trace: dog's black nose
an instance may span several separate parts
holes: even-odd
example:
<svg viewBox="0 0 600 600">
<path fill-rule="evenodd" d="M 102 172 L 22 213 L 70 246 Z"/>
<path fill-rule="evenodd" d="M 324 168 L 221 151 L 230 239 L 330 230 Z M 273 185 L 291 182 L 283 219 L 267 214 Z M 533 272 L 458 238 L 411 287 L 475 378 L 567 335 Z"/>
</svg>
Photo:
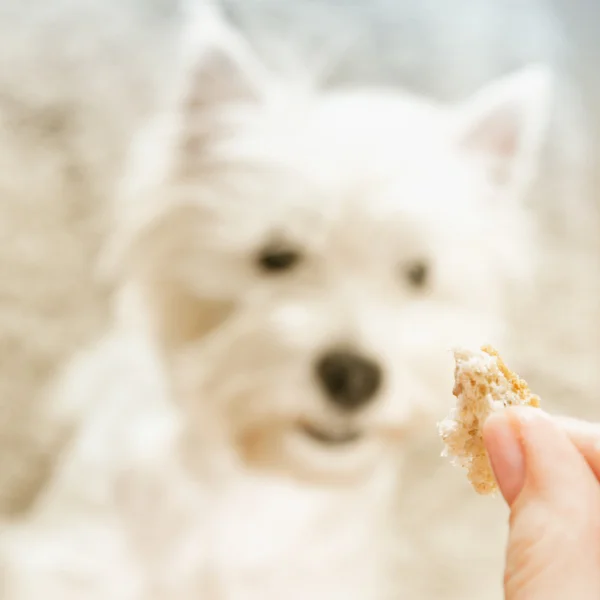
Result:
<svg viewBox="0 0 600 600">
<path fill-rule="evenodd" d="M 330 400 L 341 408 L 348 410 L 356 409 L 363 406 L 374 397 L 382 382 L 382 371 L 378 364 L 368 358 L 349 352 L 338 351 L 328 353 L 321 357 L 316 364 L 316 371 L 318 379 Z"/>
</svg>

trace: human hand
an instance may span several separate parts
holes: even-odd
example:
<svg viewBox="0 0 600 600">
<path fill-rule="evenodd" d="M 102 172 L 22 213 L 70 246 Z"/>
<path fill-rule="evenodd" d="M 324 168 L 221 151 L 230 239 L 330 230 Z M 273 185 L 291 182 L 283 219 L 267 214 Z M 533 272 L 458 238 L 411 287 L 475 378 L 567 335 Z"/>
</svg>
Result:
<svg viewBox="0 0 600 600">
<path fill-rule="evenodd" d="M 600 594 L 600 426 L 571 419 L 552 418 L 538 408 L 518 407 L 492 415 L 484 426 L 484 440 L 501 491 L 510 508 L 510 527 L 504 580 L 505 600 L 599 600 Z"/>
</svg>

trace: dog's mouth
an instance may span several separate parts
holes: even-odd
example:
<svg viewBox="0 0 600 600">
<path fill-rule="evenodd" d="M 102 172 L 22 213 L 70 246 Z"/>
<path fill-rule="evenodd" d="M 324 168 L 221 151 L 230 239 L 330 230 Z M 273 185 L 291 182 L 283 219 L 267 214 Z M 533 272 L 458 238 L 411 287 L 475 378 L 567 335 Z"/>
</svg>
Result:
<svg viewBox="0 0 600 600">
<path fill-rule="evenodd" d="M 339 446 L 348 445 L 357 442 L 363 437 L 364 433 L 357 429 L 334 430 L 304 422 L 300 426 L 304 433 L 314 440 L 322 444 L 332 446 Z"/>
</svg>

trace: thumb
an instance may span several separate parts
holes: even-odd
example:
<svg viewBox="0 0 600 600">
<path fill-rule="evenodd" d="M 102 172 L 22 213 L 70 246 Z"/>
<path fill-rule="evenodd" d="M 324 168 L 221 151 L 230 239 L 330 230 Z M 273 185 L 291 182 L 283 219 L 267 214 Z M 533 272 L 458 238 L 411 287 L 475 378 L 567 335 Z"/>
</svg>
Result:
<svg viewBox="0 0 600 600">
<path fill-rule="evenodd" d="M 511 510 L 509 535 L 504 582 L 506 600 L 557 600 L 571 597 L 583 600 L 600 599 L 600 485 L 585 460 L 564 432 L 540 409 L 518 407 L 496 414 L 489 418 L 484 428 L 485 443 L 500 488 Z"/>
</svg>

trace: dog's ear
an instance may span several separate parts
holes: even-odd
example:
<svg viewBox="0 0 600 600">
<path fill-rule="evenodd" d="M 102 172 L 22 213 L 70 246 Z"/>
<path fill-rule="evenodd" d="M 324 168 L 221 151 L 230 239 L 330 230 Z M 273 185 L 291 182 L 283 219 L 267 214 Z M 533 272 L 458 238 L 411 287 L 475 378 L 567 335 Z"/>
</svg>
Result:
<svg viewBox="0 0 600 600">
<path fill-rule="evenodd" d="M 236 130 L 236 118 L 266 103 L 271 96 L 274 79 L 241 33 L 221 15 L 209 1 L 203 0 L 191 4 L 182 38 L 179 78 L 180 82 L 171 109 L 175 129 L 173 133 L 172 175 L 205 179 L 206 171 L 218 166 L 210 159 L 219 142 Z"/>
<path fill-rule="evenodd" d="M 205 185 L 218 167 L 212 159 L 212 149 L 222 136 L 233 130 L 227 126 L 227 116 L 240 107 L 261 105 L 271 91 L 273 79 L 240 33 L 227 21 L 210 0 L 193 0 L 185 7 L 184 22 L 171 78 L 165 85 L 165 92 L 154 117 L 135 137 L 131 146 L 128 160 L 113 207 L 116 220 L 115 232 L 101 257 L 100 277 L 112 279 L 114 273 L 120 272 L 125 258 L 151 234 L 155 237 L 162 231 L 160 225 L 165 218 L 170 221 L 179 216 L 206 210 L 206 206 L 200 206 L 198 188 Z"/>
<path fill-rule="evenodd" d="M 270 88 L 271 80 L 269 73 L 245 39 L 217 10 L 212 3 L 205 0 L 190 5 L 182 38 L 179 104 L 176 108 L 181 111 L 184 121 L 186 117 L 194 118 L 205 112 L 224 107 L 231 103 L 244 102 L 257 102 L 263 100 Z"/>
<path fill-rule="evenodd" d="M 166 90 L 153 121 L 142 129 L 132 145 L 128 170 L 126 174 L 125 195 L 135 196 L 137 188 L 156 187 L 156 183 L 177 177 L 187 168 L 194 170 L 196 175 L 203 175 L 203 163 L 207 161 L 212 145 L 226 132 L 230 133 L 232 128 L 226 126 L 227 119 L 223 116 L 235 113 L 235 107 L 254 106 L 265 102 L 274 87 L 273 79 L 241 34 L 225 18 L 210 0 L 190 0 L 185 11 L 178 52 L 174 61 L 172 77 L 165 84 Z"/>
<path fill-rule="evenodd" d="M 532 65 L 495 81 L 480 90 L 458 108 L 453 127 L 453 134 L 460 148 L 482 163 L 493 183 L 519 195 L 536 175 L 550 119 L 552 100 L 552 76 L 550 70 L 544 66 Z"/>
</svg>

